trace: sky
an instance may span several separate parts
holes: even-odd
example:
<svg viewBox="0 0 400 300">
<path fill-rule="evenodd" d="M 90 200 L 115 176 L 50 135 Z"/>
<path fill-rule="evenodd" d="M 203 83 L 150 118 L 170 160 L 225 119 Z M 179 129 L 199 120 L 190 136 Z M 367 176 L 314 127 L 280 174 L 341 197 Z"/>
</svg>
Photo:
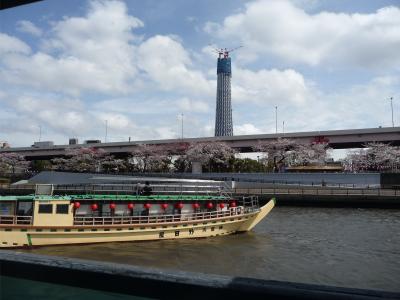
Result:
<svg viewBox="0 0 400 300">
<path fill-rule="evenodd" d="M 0 141 L 7 141 L 13 146 L 28 146 L 37 141 L 53 141 L 57 144 L 67 144 L 69 138 L 105 140 L 107 131 L 107 142 L 174 138 L 181 137 L 182 114 L 184 137 L 213 136 L 215 120 L 217 48 L 243 47 L 232 52 L 232 98 L 234 135 L 275 133 L 275 106 L 277 106 L 278 132 L 286 132 L 386 127 L 392 126 L 390 99 L 393 96 L 394 126 L 400 126 L 400 0 L 260 0 L 250 1 L 228 0 L 111 1 L 91 0 L 47 0 L 37 3 L 0 11 Z"/>
</svg>

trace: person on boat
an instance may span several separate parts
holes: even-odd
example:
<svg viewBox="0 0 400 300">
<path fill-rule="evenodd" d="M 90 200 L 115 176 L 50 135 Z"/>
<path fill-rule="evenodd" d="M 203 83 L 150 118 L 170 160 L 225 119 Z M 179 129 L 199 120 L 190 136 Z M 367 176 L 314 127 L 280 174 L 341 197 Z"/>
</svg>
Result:
<svg viewBox="0 0 400 300">
<path fill-rule="evenodd" d="M 145 183 L 145 185 L 142 190 L 141 193 L 141 195 L 146 196 L 148 196 L 152 194 L 152 187 L 151 189 L 150 184 L 147 180 Z"/>
<path fill-rule="evenodd" d="M 137 195 L 141 195 L 142 193 L 142 187 L 141 183 L 137 183 L 136 188 L 136 193 Z"/>
</svg>

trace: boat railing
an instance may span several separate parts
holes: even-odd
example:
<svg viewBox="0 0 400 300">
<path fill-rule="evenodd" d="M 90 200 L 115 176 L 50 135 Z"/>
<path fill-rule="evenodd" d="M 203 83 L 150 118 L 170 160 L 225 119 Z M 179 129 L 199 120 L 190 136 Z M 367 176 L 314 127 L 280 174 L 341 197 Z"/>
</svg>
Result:
<svg viewBox="0 0 400 300">
<path fill-rule="evenodd" d="M 226 182 L 219 182 L 214 184 L 194 183 L 189 183 L 153 183 L 151 186 L 153 194 L 181 194 L 216 195 L 220 195 L 230 197 L 232 196 L 232 189 Z M 137 194 L 143 186 L 142 184 L 139 188 L 137 184 L 70 184 L 66 185 L 57 185 L 53 188 L 58 192 L 68 192 L 72 191 L 90 193 L 106 193 L 129 194 Z"/>
<path fill-rule="evenodd" d="M 244 208 L 245 212 L 250 212 L 254 210 L 259 208 L 258 196 L 246 196 L 239 200 L 239 202 Z"/>
<path fill-rule="evenodd" d="M 0 215 L 0 224 L 9 225 L 31 225 L 32 223 L 32 216 L 24 216 L 6 215 Z"/>
<path fill-rule="evenodd" d="M 79 216 L 74 217 L 74 225 L 113 225 L 136 224 L 161 223 L 175 222 L 205 220 L 242 215 L 251 212 L 256 211 L 256 209 L 250 210 L 241 206 L 236 207 L 232 207 L 225 211 L 216 211 L 195 213 L 168 215 L 162 214 L 143 216 L 123 216 L 101 217 L 85 217 Z"/>
<path fill-rule="evenodd" d="M 57 191 L 74 191 L 97 192 L 114 192 L 132 194 L 136 194 L 138 189 L 134 186 L 124 185 L 59 185 L 55 187 Z M 172 194 L 181 193 L 188 193 L 215 194 L 219 192 L 218 187 L 214 186 L 204 186 L 200 187 L 194 186 L 186 186 L 183 188 L 178 185 L 154 185 L 150 187 L 152 187 L 153 193 L 174 193 Z"/>
</svg>

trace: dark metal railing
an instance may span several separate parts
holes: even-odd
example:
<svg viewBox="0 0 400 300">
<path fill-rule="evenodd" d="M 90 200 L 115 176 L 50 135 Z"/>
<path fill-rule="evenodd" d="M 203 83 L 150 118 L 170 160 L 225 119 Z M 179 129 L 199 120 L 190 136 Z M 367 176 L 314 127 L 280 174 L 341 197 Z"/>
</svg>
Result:
<svg viewBox="0 0 400 300">
<path fill-rule="evenodd" d="M 258 206 L 245 207 L 239 206 L 238 207 L 230 208 L 225 211 L 218 211 L 182 214 L 170 215 L 157 214 L 159 215 L 139 216 L 124 216 L 102 217 L 90 217 L 82 216 L 84 217 L 76 216 L 74 218 L 74 225 L 113 225 L 136 224 L 163 223 L 188 221 L 207 220 L 225 217 L 235 216 L 242 215 L 246 213 L 254 212 L 258 211 Z"/>
<path fill-rule="evenodd" d="M 281 187 L 277 188 L 241 188 L 233 189 L 233 193 L 235 194 L 272 195 L 287 194 L 298 195 L 322 195 L 345 196 L 378 196 L 389 197 L 400 196 L 400 190 L 390 189 L 379 189 L 347 188 L 348 189 L 340 188 L 299 188 L 300 187 L 286 188 Z"/>
<path fill-rule="evenodd" d="M 6 215 L 0 215 L 0 224 L 9 225 L 31 225 L 32 223 L 32 216 L 24 216 Z"/>
</svg>

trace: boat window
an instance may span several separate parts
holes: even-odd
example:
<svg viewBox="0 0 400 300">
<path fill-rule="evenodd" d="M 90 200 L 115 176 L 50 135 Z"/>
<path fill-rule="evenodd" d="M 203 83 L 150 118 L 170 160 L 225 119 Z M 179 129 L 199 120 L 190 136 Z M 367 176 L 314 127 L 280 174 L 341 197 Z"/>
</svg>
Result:
<svg viewBox="0 0 400 300">
<path fill-rule="evenodd" d="M 32 215 L 33 205 L 32 201 L 18 201 L 17 207 L 16 210 L 16 214 L 20 216 L 30 216 Z"/>
<path fill-rule="evenodd" d="M 69 205 L 67 204 L 57 204 L 56 207 L 56 213 L 59 214 L 68 214 L 69 209 Z"/>
<path fill-rule="evenodd" d="M 52 209 L 53 205 L 51 204 L 39 204 L 39 208 L 38 212 L 41 213 L 47 213 L 51 214 L 52 213 Z"/>
<path fill-rule="evenodd" d="M 14 213 L 14 203 L 10 202 L 6 202 L 4 203 L 0 203 L 0 215 L 13 215 Z"/>
<path fill-rule="evenodd" d="M 179 232 L 180 233 L 178 229 L 176 232 L 175 230 L 175 236 L 179 236 Z"/>
</svg>

